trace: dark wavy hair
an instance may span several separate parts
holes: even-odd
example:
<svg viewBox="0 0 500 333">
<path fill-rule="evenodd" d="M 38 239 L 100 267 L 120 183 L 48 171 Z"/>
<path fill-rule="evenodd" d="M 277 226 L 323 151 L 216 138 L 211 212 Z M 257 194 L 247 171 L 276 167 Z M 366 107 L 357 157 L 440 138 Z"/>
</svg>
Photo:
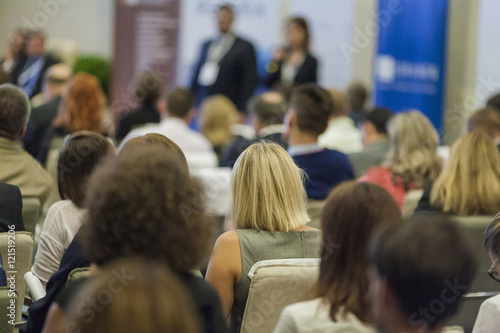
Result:
<svg viewBox="0 0 500 333">
<path fill-rule="evenodd" d="M 121 150 L 117 158 L 110 159 L 95 171 L 89 182 L 87 197 L 87 225 L 83 232 L 81 242 L 90 261 L 102 265 L 114 259 L 135 256 L 164 262 L 177 271 L 186 271 L 201 263 L 208 253 L 213 234 L 213 221 L 208 219 L 204 212 L 204 204 L 200 186 L 195 180 L 190 178 L 186 165 L 175 151 L 159 145 L 142 145 Z"/>
</svg>

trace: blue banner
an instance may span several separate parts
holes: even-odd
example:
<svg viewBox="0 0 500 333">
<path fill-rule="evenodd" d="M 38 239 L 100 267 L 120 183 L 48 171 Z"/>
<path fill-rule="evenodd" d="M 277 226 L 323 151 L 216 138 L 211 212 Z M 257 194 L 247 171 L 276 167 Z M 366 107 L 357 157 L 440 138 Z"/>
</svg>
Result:
<svg viewBox="0 0 500 333">
<path fill-rule="evenodd" d="M 444 96 L 447 24 L 448 10 L 448 0 L 379 0 L 378 23 L 379 30 L 377 55 L 375 61 L 375 105 L 391 107 L 394 111 L 401 111 L 405 109 L 417 109 L 424 113 L 432 122 L 438 131 L 442 134 L 442 125 L 444 105 Z"/>
</svg>

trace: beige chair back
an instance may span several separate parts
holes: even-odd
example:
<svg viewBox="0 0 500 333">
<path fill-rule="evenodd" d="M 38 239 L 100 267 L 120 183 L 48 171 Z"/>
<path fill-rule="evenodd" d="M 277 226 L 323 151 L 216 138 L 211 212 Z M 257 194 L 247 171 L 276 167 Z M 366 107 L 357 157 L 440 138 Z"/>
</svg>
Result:
<svg viewBox="0 0 500 333">
<path fill-rule="evenodd" d="M 267 260 L 258 262 L 253 266 L 248 275 L 251 279 L 250 288 L 242 323 L 241 329 L 241 333 L 257 332 L 262 333 L 273 332 L 283 308 L 289 305 L 302 300 L 318 278 L 320 259 L 285 259 L 281 260 Z"/>
<path fill-rule="evenodd" d="M 405 218 L 411 217 L 415 209 L 416 209 L 421 198 L 423 193 L 423 189 L 418 189 L 416 190 L 412 190 L 407 192 L 405 196 L 402 208 L 402 217 Z"/>
<path fill-rule="evenodd" d="M 22 214 L 24 225 L 25 231 L 35 234 L 36 225 L 37 225 L 40 212 L 41 208 L 40 206 L 40 202 L 39 198 L 35 197 L 23 197 L 22 199 L 23 205 L 22 210 Z"/>
<path fill-rule="evenodd" d="M 0 287 L 0 332 L 10 333 L 14 332 L 14 325 L 11 324 L 17 320 L 12 321 L 12 319 L 10 316 L 11 313 L 9 307 L 11 303 L 11 299 L 13 299 L 17 305 L 18 300 L 17 293 L 13 291 L 13 293 L 9 291 L 9 287 Z"/>
<path fill-rule="evenodd" d="M 77 268 L 72 270 L 69 274 L 67 279 L 66 286 L 67 286 L 73 283 L 77 280 L 89 276 L 90 268 L 88 267 L 85 267 L 81 268 Z"/>
<path fill-rule="evenodd" d="M 30 270 L 33 250 L 33 237 L 31 233 L 22 231 L 17 233 L 16 231 L 14 235 L 7 233 L 0 233 L 0 253 L 2 257 L 3 266 L 7 274 L 7 280 L 12 275 L 14 275 L 15 289 L 18 296 L 18 301 L 16 301 L 16 321 L 21 321 L 23 303 L 26 290 L 26 284 L 24 280 L 24 275 Z M 13 252 L 15 255 L 15 262 L 11 261 Z M 8 287 L 10 287 L 11 280 L 8 280 Z M 9 253 L 11 256 L 9 259 Z M 12 251 L 13 248 L 15 252 Z"/>
<path fill-rule="evenodd" d="M 323 208 L 325 201 L 326 200 L 319 200 L 309 199 L 307 203 L 307 210 L 308 214 L 311 219 L 311 220 L 308 224 L 308 226 L 319 229 L 321 229 L 321 212 Z"/>
</svg>

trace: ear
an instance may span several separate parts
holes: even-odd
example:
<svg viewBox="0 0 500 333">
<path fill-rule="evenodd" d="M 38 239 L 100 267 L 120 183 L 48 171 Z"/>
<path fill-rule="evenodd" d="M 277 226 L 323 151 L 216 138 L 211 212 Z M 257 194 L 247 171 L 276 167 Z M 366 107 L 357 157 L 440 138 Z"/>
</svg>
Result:
<svg viewBox="0 0 500 333">
<path fill-rule="evenodd" d="M 167 105 L 165 100 L 163 99 L 159 99 L 156 104 L 158 112 L 160 115 L 167 114 Z"/>
<path fill-rule="evenodd" d="M 187 116 L 186 117 L 186 121 L 189 123 L 187 124 L 191 123 L 191 122 L 194 118 L 196 116 L 197 110 L 194 106 L 193 108 L 191 108 Z"/>
<path fill-rule="evenodd" d="M 27 125 L 26 124 L 20 132 L 19 135 L 19 139 L 22 139 L 26 133 L 27 129 Z"/>
</svg>

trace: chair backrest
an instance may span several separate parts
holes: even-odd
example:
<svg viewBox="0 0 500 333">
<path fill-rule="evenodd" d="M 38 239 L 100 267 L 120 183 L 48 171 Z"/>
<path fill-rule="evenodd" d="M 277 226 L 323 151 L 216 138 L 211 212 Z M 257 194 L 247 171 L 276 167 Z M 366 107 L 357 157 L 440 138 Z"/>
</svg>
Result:
<svg viewBox="0 0 500 333">
<path fill-rule="evenodd" d="M 469 290 L 467 295 L 464 299 L 456 315 L 450 319 L 449 324 L 462 326 L 466 332 L 471 332 L 481 304 L 484 300 L 491 296 L 492 291 L 494 294 L 500 290 L 499 284 L 489 277 L 486 272 L 491 267 L 491 262 L 488 254 L 484 248 L 484 234 L 487 227 L 493 219 L 493 216 L 471 216 L 467 217 L 454 217 L 454 219 L 464 227 L 473 240 L 474 246 L 478 254 L 478 271 Z"/>
<path fill-rule="evenodd" d="M 302 300 L 318 278 L 320 259 L 314 259 L 296 259 L 268 260 L 257 262 L 252 268 L 248 274 L 251 280 L 250 288 L 242 323 L 241 329 L 241 333 L 257 332 L 262 333 L 273 332 L 280 315 L 284 307 Z"/>
<path fill-rule="evenodd" d="M 39 198 L 35 197 L 23 197 L 22 200 L 23 201 L 22 214 L 25 230 L 26 231 L 35 234 L 36 224 L 37 224 L 41 208 L 40 206 L 41 204 Z"/>
<path fill-rule="evenodd" d="M 415 190 L 412 190 L 407 192 L 405 196 L 402 208 L 402 216 L 403 218 L 407 218 L 411 216 L 418 205 L 423 193 L 423 189 L 419 189 Z"/>
<path fill-rule="evenodd" d="M 61 200 L 59 193 L 58 187 L 57 170 L 57 162 L 60 150 L 64 145 L 65 137 L 54 137 L 50 142 L 50 146 L 47 157 L 46 162 L 45 168 L 50 175 L 52 179 L 52 187 L 48 198 L 45 203 L 44 208 L 46 211 L 54 202 Z"/>
<path fill-rule="evenodd" d="M 33 237 L 31 233 L 22 231 L 21 232 L 9 233 L 0 233 L 0 253 L 2 257 L 3 265 L 7 275 L 8 283 L 9 288 L 14 282 L 19 301 L 16 301 L 16 321 L 21 321 L 22 309 L 26 288 L 26 284 L 24 280 L 24 276 L 30 269 L 33 251 Z M 9 280 L 10 277 L 14 277 L 14 279 Z"/>
<path fill-rule="evenodd" d="M 15 309 L 11 313 L 11 298 L 16 305 L 18 301 L 17 293 L 10 291 L 9 287 L 0 287 L 0 332 L 10 333 L 14 331 L 14 327 L 13 323 L 17 321 L 11 317 L 15 317 Z M 14 314 L 14 316 L 11 315 Z"/>
<path fill-rule="evenodd" d="M 325 202 L 325 200 L 319 200 L 309 199 L 307 203 L 307 210 L 308 214 L 311 219 L 311 220 L 308 224 L 308 226 L 319 229 L 321 229 L 321 212 Z"/>
<path fill-rule="evenodd" d="M 89 276 L 90 268 L 88 267 L 83 267 L 81 268 L 77 268 L 72 270 L 68 275 L 67 281 L 66 282 L 66 286 L 67 286 L 73 283 L 77 280 L 81 278 L 84 278 Z"/>
</svg>

